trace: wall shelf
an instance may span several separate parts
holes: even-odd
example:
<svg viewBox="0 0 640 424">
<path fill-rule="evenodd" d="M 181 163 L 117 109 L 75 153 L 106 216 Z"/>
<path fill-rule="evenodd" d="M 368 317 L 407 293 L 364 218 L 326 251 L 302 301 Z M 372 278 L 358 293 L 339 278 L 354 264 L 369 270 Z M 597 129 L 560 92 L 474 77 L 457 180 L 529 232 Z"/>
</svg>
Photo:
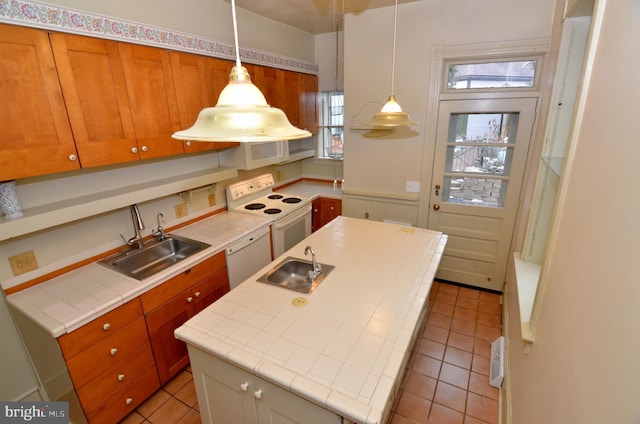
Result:
<svg viewBox="0 0 640 424">
<path fill-rule="evenodd" d="M 8 221 L 5 217 L 0 218 L 0 242 L 48 228 L 86 218 L 135 204 L 197 188 L 238 176 L 237 169 L 217 167 L 130 185 L 107 189 L 94 193 L 24 209 L 24 217 Z"/>
</svg>

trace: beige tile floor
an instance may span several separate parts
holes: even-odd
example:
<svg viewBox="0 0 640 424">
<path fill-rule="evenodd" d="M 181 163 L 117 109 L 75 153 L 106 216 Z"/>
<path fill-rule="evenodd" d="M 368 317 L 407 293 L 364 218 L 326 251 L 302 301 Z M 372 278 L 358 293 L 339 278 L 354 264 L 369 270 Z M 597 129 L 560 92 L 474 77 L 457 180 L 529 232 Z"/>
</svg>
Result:
<svg viewBox="0 0 640 424">
<path fill-rule="evenodd" d="M 501 335 L 501 307 L 499 295 L 478 290 L 439 282 L 435 282 L 431 291 L 427 319 L 424 324 L 421 336 L 417 341 L 407 368 L 398 400 L 388 424 L 498 424 L 498 390 L 488 385 L 490 343 Z M 184 424 L 201 423 L 190 367 L 187 367 L 140 406 L 122 422 L 126 424 Z"/>
</svg>

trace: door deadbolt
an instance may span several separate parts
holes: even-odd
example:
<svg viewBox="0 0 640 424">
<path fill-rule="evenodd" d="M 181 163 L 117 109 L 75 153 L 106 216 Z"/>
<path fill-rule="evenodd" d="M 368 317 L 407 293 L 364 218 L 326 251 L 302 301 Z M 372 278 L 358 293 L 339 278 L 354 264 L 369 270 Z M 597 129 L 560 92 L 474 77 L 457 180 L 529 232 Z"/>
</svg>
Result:
<svg viewBox="0 0 640 424">
<path fill-rule="evenodd" d="M 441 187 L 439 184 L 436 184 L 435 187 L 435 196 L 438 196 L 439 195 L 439 191 Z"/>
</svg>

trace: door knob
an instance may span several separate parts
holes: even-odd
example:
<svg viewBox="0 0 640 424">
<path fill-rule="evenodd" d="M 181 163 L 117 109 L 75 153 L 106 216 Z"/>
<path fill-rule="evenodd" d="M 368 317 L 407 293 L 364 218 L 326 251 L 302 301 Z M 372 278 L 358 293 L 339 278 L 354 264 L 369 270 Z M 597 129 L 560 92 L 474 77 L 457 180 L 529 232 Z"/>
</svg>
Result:
<svg viewBox="0 0 640 424">
<path fill-rule="evenodd" d="M 440 209 L 440 205 L 438 204 L 434 204 L 433 207 L 434 210 L 437 211 Z"/>
</svg>

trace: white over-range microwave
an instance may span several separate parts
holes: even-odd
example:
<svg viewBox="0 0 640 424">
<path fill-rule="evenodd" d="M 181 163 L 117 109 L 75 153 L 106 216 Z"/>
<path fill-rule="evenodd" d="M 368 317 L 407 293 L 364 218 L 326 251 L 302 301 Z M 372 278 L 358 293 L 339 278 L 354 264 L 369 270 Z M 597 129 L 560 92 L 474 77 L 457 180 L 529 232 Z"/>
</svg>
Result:
<svg viewBox="0 0 640 424">
<path fill-rule="evenodd" d="M 273 142 L 240 143 L 239 146 L 219 151 L 220 164 L 223 166 L 245 170 L 249 170 L 275 164 L 289 160 L 289 154 L 288 141 L 277 141 Z"/>
</svg>

